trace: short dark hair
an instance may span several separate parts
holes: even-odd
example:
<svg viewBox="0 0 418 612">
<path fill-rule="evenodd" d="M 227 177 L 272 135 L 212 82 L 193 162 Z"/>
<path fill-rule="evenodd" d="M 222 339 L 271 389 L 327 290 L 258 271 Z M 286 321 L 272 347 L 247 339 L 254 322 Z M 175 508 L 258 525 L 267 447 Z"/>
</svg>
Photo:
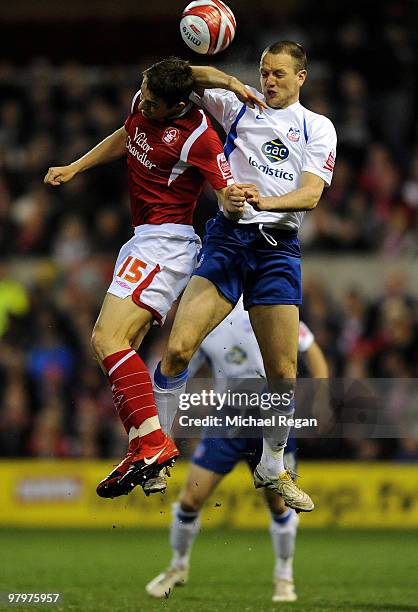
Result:
<svg viewBox="0 0 418 612">
<path fill-rule="evenodd" d="M 176 57 L 170 57 L 154 64 L 142 73 L 147 77 L 147 87 L 154 96 L 163 100 L 170 107 L 180 102 L 187 102 L 194 86 L 194 81 L 192 71 L 188 61 L 182 60 Z"/>
<path fill-rule="evenodd" d="M 303 70 L 307 70 L 307 58 L 305 50 L 301 44 L 291 41 L 285 40 L 274 42 L 263 51 L 263 55 L 267 53 L 277 54 L 284 53 L 289 55 L 293 58 L 296 72 Z"/>
</svg>

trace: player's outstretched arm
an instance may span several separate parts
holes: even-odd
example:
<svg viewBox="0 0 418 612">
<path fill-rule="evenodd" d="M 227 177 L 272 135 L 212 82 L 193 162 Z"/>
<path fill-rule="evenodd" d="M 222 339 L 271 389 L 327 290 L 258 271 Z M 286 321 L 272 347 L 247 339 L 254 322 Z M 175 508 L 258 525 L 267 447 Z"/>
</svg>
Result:
<svg viewBox="0 0 418 612">
<path fill-rule="evenodd" d="M 56 167 L 49 168 L 44 180 L 44 184 L 49 184 L 53 186 L 57 186 L 70 180 L 77 174 L 95 166 L 106 163 L 119 158 L 125 155 L 127 134 L 125 128 L 121 127 L 98 144 L 78 160 L 66 166 Z"/>
<path fill-rule="evenodd" d="M 256 188 L 245 190 L 247 202 L 253 206 L 257 210 L 277 212 L 306 211 L 313 210 L 320 200 L 324 187 L 324 180 L 319 176 L 309 172 L 303 172 L 301 178 L 301 186 L 293 191 L 281 196 L 262 197 Z"/>
<path fill-rule="evenodd" d="M 228 90 L 234 93 L 238 99 L 251 108 L 258 107 L 261 113 L 268 106 L 250 91 L 240 80 L 233 76 L 227 74 L 213 67 L 207 66 L 191 66 L 196 86 L 195 90 L 199 95 L 203 95 L 205 88 L 220 88 Z"/>
</svg>

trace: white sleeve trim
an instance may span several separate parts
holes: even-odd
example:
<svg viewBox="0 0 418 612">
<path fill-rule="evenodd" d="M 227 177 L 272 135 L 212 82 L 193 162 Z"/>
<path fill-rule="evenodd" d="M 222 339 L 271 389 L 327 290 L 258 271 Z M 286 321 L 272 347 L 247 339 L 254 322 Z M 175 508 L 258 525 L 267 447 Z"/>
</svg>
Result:
<svg viewBox="0 0 418 612">
<path fill-rule="evenodd" d="M 141 93 L 141 90 L 138 90 L 134 96 L 132 101 L 131 108 L 131 114 L 135 113 L 134 112 L 137 100 Z"/>
<path fill-rule="evenodd" d="M 321 169 L 310 167 L 306 167 L 304 166 L 301 171 L 302 172 L 309 172 L 318 176 L 324 180 L 328 187 L 331 185 L 332 177 L 332 173 L 320 170 Z"/>
</svg>

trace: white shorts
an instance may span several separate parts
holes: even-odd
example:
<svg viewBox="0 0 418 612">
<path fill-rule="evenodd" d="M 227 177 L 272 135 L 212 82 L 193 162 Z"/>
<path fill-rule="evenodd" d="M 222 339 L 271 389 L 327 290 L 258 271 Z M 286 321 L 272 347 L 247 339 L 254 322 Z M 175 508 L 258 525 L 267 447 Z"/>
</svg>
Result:
<svg viewBox="0 0 418 612">
<path fill-rule="evenodd" d="M 135 228 L 135 235 L 126 243 L 122 247 L 117 258 L 112 281 L 107 292 L 124 299 L 129 296 L 137 305 L 151 312 L 158 323 L 162 325 L 166 316 L 172 305 L 186 286 L 195 267 L 201 244 L 200 240 L 191 226 L 167 223 L 160 225 L 146 224 Z"/>
</svg>

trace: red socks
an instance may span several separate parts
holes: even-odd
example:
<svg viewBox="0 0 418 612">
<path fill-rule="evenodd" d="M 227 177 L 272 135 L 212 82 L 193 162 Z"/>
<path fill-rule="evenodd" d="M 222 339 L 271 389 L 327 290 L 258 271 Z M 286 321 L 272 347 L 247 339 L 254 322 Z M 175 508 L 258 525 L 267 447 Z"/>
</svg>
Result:
<svg viewBox="0 0 418 612">
<path fill-rule="evenodd" d="M 125 349 L 108 356 L 103 360 L 103 364 L 108 374 L 112 390 L 114 403 L 126 431 L 132 441 L 143 443 L 154 446 L 163 443 L 164 435 L 161 428 L 155 403 L 152 385 L 149 373 L 143 361 L 133 349 Z"/>
</svg>

